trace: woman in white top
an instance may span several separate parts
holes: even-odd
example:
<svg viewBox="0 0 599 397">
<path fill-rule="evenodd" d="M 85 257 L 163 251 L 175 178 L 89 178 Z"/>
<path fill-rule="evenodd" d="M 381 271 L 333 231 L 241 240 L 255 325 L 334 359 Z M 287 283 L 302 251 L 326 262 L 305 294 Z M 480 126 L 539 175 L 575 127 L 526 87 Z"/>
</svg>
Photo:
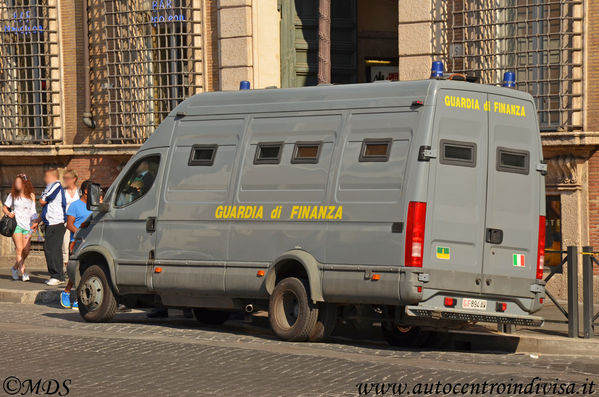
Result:
<svg viewBox="0 0 599 397">
<path fill-rule="evenodd" d="M 32 220 L 37 218 L 35 199 L 32 183 L 28 177 L 24 174 L 18 174 L 13 183 L 10 193 L 5 201 L 2 209 L 4 214 L 16 219 L 17 226 L 12 237 L 16 248 L 16 259 L 15 264 L 11 269 L 13 279 L 18 281 L 21 272 L 23 281 L 29 281 L 29 276 L 25 269 L 25 260 L 29 254 L 31 241 L 32 232 L 31 228 L 32 224 Z"/>
<path fill-rule="evenodd" d="M 66 199 L 66 203 L 65 214 L 71 204 L 72 203 L 80 199 L 79 191 L 77 185 L 78 176 L 75 170 L 67 170 L 63 176 L 63 184 L 65 192 Z M 71 232 L 67 229 L 64 236 L 62 250 L 64 267 L 66 268 L 67 263 L 69 258 Z"/>
</svg>

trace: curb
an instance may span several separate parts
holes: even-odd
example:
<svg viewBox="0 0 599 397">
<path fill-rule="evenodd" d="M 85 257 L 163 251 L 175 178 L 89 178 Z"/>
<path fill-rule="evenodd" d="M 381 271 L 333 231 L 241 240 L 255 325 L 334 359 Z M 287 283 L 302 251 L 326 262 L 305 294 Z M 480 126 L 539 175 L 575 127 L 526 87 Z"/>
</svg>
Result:
<svg viewBox="0 0 599 397">
<path fill-rule="evenodd" d="M 0 289 L 0 302 L 5 303 L 32 304 L 36 304 L 59 303 L 61 290 L 27 290 L 5 289 Z"/>
<path fill-rule="evenodd" d="M 467 350 L 483 352 L 490 351 L 524 354 L 565 355 L 574 355 L 599 356 L 599 338 L 591 339 L 559 337 L 560 336 L 542 336 L 522 334 L 506 334 L 460 331 L 448 332 L 449 338 L 453 342 L 452 347 L 459 349 L 467 348 Z"/>
</svg>

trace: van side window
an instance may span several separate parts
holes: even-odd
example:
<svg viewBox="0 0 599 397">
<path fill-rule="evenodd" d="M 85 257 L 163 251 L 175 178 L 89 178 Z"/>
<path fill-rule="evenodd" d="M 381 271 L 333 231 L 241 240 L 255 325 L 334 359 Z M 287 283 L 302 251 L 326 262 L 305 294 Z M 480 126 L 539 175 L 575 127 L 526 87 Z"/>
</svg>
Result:
<svg viewBox="0 0 599 397">
<path fill-rule="evenodd" d="M 390 139 L 365 139 L 362 144 L 359 160 L 361 162 L 386 162 L 389 160 L 389 156 L 391 148 L 392 140 Z"/>
<path fill-rule="evenodd" d="M 529 151 L 518 150 L 502 147 L 497 147 L 497 171 L 525 174 L 529 174 L 529 159 L 530 155 Z"/>
<path fill-rule="evenodd" d="M 159 168 L 160 156 L 156 155 L 152 155 L 139 160 L 131 167 L 122 180 L 117 191 L 115 206 L 120 207 L 126 206 L 146 195 L 152 187 L 156 178 Z"/>
<path fill-rule="evenodd" d="M 217 145 L 194 145 L 191 149 L 190 157 L 188 163 L 189 166 L 212 166 L 213 164 L 217 149 Z"/>
<path fill-rule="evenodd" d="M 281 142 L 277 142 L 273 143 L 258 143 L 256 150 L 254 161 L 254 164 L 279 164 L 280 162 L 281 155 L 283 143 Z"/>
<path fill-rule="evenodd" d="M 291 158 L 291 163 L 309 163 L 314 164 L 318 163 L 319 156 L 320 154 L 321 142 L 299 142 L 295 144 L 292 160 Z"/>
<path fill-rule="evenodd" d="M 473 167 L 476 167 L 476 143 L 446 140 L 441 140 L 440 143 L 441 148 L 440 163 L 450 165 Z"/>
</svg>

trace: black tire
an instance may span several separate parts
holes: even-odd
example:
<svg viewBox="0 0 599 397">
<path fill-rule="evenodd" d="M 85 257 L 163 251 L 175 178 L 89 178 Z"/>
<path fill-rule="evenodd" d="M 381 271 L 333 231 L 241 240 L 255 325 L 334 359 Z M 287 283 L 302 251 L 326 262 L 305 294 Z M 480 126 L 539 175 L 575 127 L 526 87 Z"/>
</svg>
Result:
<svg viewBox="0 0 599 397">
<path fill-rule="evenodd" d="M 337 320 L 337 305 L 325 303 L 320 303 L 318 311 L 318 318 L 316 323 L 310 335 L 309 336 L 308 340 L 312 342 L 320 342 L 328 339 L 334 330 Z"/>
<path fill-rule="evenodd" d="M 388 343 L 392 346 L 399 347 L 423 347 L 428 341 L 431 335 L 429 331 L 422 330 L 422 328 L 413 326 L 402 326 L 387 322 L 383 322 L 382 327 L 383 336 Z"/>
<path fill-rule="evenodd" d="M 195 319 L 202 324 L 209 325 L 221 325 L 227 321 L 230 316 L 230 312 L 224 311 L 201 308 L 196 308 L 192 310 L 194 315 Z"/>
<path fill-rule="evenodd" d="M 306 282 L 294 277 L 290 277 L 284 279 L 277 284 L 270 298 L 269 305 L 269 318 L 272 330 L 280 338 L 287 341 L 306 341 L 313 332 L 318 319 L 318 307 L 310 302 L 306 286 Z"/>
<path fill-rule="evenodd" d="M 95 265 L 86 269 L 81 278 L 77 291 L 77 295 L 80 315 L 88 322 L 107 322 L 112 320 L 117 310 L 118 305 L 107 276 L 103 268 Z"/>
</svg>

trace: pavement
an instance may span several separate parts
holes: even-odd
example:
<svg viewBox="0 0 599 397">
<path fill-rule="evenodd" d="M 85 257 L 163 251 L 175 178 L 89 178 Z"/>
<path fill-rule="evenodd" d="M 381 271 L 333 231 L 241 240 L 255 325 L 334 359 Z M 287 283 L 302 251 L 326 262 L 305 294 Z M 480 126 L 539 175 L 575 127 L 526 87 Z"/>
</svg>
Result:
<svg viewBox="0 0 599 397">
<path fill-rule="evenodd" d="M 582 354 L 599 356 L 599 326 L 595 330 L 596 337 L 591 339 L 567 338 L 567 324 L 550 322 L 551 321 L 564 321 L 566 317 L 550 302 L 537 314 L 548 320 L 542 327 L 515 327 L 514 332 L 509 334 L 497 332 L 497 325 L 479 323 L 467 329 L 437 334 L 429 348 L 469 351 L 496 351 L 512 353 L 551 354 Z M 10 258 L 0 258 L 0 303 L 42 304 L 58 308 L 59 296 L 64 286 L 50 287 L 43 283 L 48 277 L 45 267 L 45 260 L 41 254 L 35 254 L 28 258 L 27 264 L 31 277 L 31 282 L 13 281 L 10 276 Z M 380 336 L 380 327 L 375 326 L 359 330 L 340 324 L 334 333 L 335 337 L 349 341 L 359 341 L 363 343 L 384 344 Z M 265 329 L 269 328 L 265 313 L 258 313 L 252 317 L 252 324 Z"/>
<path fill-rule="evenodd" d="M 120 395 L 125 396 L 349 396 L 406 395 L 432 394 L 517 395 L 510 387 L 533 385 L 527 395 L 589 395 L 596 392 L 599 381 L 599 363 L 596 358 L 585 355 L 505 354 L 459 351 L 431 347 L 417 350 L 391 348 L 383 343 L 350 340 L 336 337 L 326 343 L 293 343 L 280 341 L 266 328 L 241 321 L 230 321 L 219 327 L 202 327 L 192 319 L 185 319 L 179 310 L 171 310 L 169 319 L 148 320 L 143 312 L 118 313 L 113 322 L 96 324 L 84 322 L 77 312 L 45 304 L 29 305 L 0 303 L 0 355 L 3 363 L 0 367 L 0 380 L 6 393 L 26 394 L 30 384 L 59 385 L 61 395 L 86 396 Z"/>
</svg>

